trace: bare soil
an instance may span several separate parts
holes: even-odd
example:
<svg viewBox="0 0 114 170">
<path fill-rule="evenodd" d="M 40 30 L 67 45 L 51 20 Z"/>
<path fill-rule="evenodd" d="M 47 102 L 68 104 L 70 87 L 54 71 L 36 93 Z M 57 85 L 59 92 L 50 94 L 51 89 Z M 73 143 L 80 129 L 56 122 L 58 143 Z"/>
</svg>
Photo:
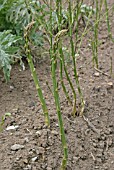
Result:
<svg viewBox="0 0 114 170">
<path fill-rule="evenodd" d="M 11 116 L 6 118 L 3 130 L 0 134 L 0 170 L 59 170 L 62 158 L 62 150 L 57 116 L 54 103 L 53 97 L 46 84 L 47 79 L 50 87 L 52 83 L 51 80 L 50 65 L 48 59 L 36 64 L 36 68 L 47 104 L 51 120 L 51 127 L 47 128 L 44 123 L 44 118 L 41 107 L 30 71 L 27 63 L 25 71 L 22 71 L 19 65 L 14 65 L 11 74 L 11 80 L 7 85 L 1 75 L 0 77 L 0 119 L 5 113 L 10 112 Z M 83 44 L 80 55 L 77 60 L 77 67 L 79 75 L 80 84 L 84 95 L 85 105 L 84 117 L 80 117 L 76 116 L 75 118 L 71 116 L 71 108 L 68 104 L 60 86 L 59 91 L 61 102 L 61 107 L 68 147 L 68 161 L 67 170 L 114 170 L 114 67 L 112 75 L 110 78 L 110 57 L 112 57 L 112 65 L 114 66 L 114 43 L 108 38 L 106 22 L 104 20 L 101 24 L 99 34 L 99 38 L 102 42 L 99 48 L 99 68 L 101 72 L 94 69 L 92 63 L 92 55 L 88 47 L 88 37 L 84 38 Z M 110 12 L 110 17 L 112 33 L 114 37 L 114 15 Z M 6 130 L 6 128 L 13 125 L 19 127 L 14 130 Z M 69 73 L 74 81 L 73 71 L 71 66 Z M 12 145 L 19 144 L 21 148 L 14 149 Z M 66 85 L 70 90 L 67 80 L 64 79 Z M 113 5 L 113 0 L 109 2 L 109 6 Z M 69 89 L 69 94 L 71 93 Z"/>
</svg>

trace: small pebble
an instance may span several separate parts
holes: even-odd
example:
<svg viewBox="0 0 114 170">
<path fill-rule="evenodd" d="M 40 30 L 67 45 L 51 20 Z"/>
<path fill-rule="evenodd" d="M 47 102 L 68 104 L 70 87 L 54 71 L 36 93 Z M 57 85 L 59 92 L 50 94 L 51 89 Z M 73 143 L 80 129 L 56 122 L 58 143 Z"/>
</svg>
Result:
<svg viewBox="0 0 114 170">
<path fill-rule="evenodd" d="M 96 77 L 99 77 L 101 75 L 99 74 L 101 73 L 98 72 L 94 73 L 95 78 Z"/>
<path fill-rule="evenodd" d="M 35 162 L 38 158 L 37 155 L 35 158 L 34 156 L 31 160 L 33 161 L 31 162 Z"/>
<path fill-rule="evenodd" d="M 22 169 L 24 170 L 32 170 L 32 166 L 31 165 L 27 165 L 27 167 L 25 168 Z"/>
<path fill-rule="evenodd" d="M 26 164 L 28 164 L 28 160 L 27 159 L 23 159 L 23 162 Z"/>
<path fill-rule="evenodd" d="M 20 158 L 18 157 L 17 156 L 16 161 L 19 161 Z"/>
<path fill-rule="evenodd" d="M 52 130 L 51 133 L 55 135 L 58 135 L 58 132 L 54 130 Z"/>
<path fill-rule="evenodd" d="M 99 166 L 95 166 L 95 169 L 99 169 Z"/>
<path fill-rule="evenodd" d="M 47 167 L 47 170 L 52 170 L 52 168 L 51 167 Z"/>
<path fill-rule="evenodd" d="M 56 127 L 59 127 L 58 123 L 57 125 L 56 123 Z"/>
<path fill-rule="evenodd" d="M 17 126 L 9 126 L 5 129 L 8 131 L 9 130 L 15 130 L 19 128 L 18 124 Z"/>
<path fill-rule="evenodd" d="M 92 144 L 94 145 L 92 146 L 97 147 L 97 144 L 95 143 Z"/>
<path fill-rule="evenodd" d="M 112 89 L 113 88 L 113 84 L 114 83 L 110 82 L 106 84 L 108 85 L 107 88 L 108 89 Z"/>
<path fill-rule="evenodd" d="M 40 137 L 42 133 L 40 130 L 36 132 L 36 135 Z"/>
<path fill-rule="evenodd" d="M 21 149 L 25 148 L 24 147 L 24 145 L 16 144 L 15 144 L 11 146 L 11 150 L 14 151 Z"/>
<path fill-rule="evenodd" d="M 73 157 L 73 161 L 74 163 L 78 161 L 79 159 L 79 157 Z"/>
<path fill-rule="evenodd" d="M 110 138 L 108 138 L 107 141 L 108 146 L 111 147 L 113 143 L 113 140 Z"/>
<path fill-rule="evenodd" d="M 111 129 L 107 129 L 105 132 L 106 135 L 110 135 L 111 131 Z"/>
<path fill-rule="evenodd" d="M 13 90 L 14 88 L 14 86 L 10 86 L 10 89 Z"/>
</svg>

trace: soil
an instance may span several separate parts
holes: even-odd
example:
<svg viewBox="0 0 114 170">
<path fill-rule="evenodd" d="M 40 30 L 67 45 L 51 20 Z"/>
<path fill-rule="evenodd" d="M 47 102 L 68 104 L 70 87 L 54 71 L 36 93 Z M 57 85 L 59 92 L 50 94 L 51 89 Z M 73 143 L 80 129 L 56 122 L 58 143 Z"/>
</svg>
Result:
<svg viewBox="0 0 114 170">
<path fill-rule="evenodd" d="M 50 87 L 51 87 L 52 83 L 51 81 L 50 66 L 48 59 L 46 59 L 36 64 L 36 70 L 39 77 L 41 86 L 46 100 L 49 111 L 51 122 L 50 128 L 47 128 L 44 123 L 44 118 L 41 107 L 31 75 L 30 70 L 27 64 L 25 64 L 26 68 L 23 72 L 19 65 L 14 65 L 11 74 L 11 80 L 7 85 L 1 75 L 0 85 L 0 118 L 7 112 L 11 113 L 11 116 L 6 118 L 3 128 L 3 130 L 0 134 L 0 170 L 59 170 L 63 154 L 61 144 L 58 121 L 53 98 L 51 93 L 46 83 L 47 79 Z M 61 103 L 62 116 L 63 116 L 65 131 L 68 147 L 68 159 L 67 170 L 114 170 L 114 66 L 112 71 L 112 75 L 110 78 L 110 59 L 112 56 L 112 65 L 114 65 L 114 44 L 108 37 L 106 23 L 102 20 L 99 33 L 99 40 L 102 42 L 99 48 L 99 68 L 101 72 L 92 67 L 92 55 L 88 47 L 88 37 L 85 37 L 83 43 L 80 55 L 77 60 L 77 68 L 79 75 L 80 84 L 84 95 L 85 105 L 84 117 L 76 116 L 75 118 L 71 116 L 71 108 L 68 104 L 60 86 L 59 91 Z M 114 37 L 114 18 L 112 13 L 110 13 L 110 17 L 112 33 Z M 69 73 L 74 81 L 74 76 L 71 66 Z M 10 126 L 19 126 L 13 130 L 6 130 Z M 69 90 L 69 93 L 72 97 L 68 83 L 64 77 L 65 83 Z M 110 0 L 109 6 L 113 5 L 113 0 Z"/>
</svg>

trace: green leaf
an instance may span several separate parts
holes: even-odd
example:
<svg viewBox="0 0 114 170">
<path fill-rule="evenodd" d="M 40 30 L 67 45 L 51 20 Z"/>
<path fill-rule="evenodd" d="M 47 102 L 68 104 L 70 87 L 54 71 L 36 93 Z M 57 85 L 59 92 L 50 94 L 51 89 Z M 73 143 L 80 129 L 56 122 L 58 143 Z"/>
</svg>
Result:
<svg viewBox="0 0 114 170">
<path fill-rule="evenodd" d="M 14 46 L 7 48 L 6 52 L 9 54 L 13 55 L 14 54 L 19 50 L 19 47 L 12 47 Z"/>
<path fill-rule="evenodd" d="M 6 114 L 5 112 L 5 116 L 11 116 L 11 113 L 7 112 Z"/>
<path fill-rule="evenodd" d="M 0 32 L 0 68 L 4 69 L 3 70 L 4 76 L 6 80 L 6 82 L 8 82 L 10 78 L 11 65 L 12 55 L 14 55 L 19 49 L 18 47 L 14 46 L 13 47 L 14 43 L 15 43 L 20 40 L 21 40 L 21 37 L 11 34 L 11 30 L 7 30 L 7 31 Z"/>
</svg>

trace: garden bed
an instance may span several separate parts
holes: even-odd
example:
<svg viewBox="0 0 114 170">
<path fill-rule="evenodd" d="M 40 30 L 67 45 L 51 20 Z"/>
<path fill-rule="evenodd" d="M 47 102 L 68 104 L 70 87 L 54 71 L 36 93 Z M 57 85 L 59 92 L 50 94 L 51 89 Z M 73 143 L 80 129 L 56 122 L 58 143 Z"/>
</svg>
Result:
<svg viewBox="0 0 114 170">
<path fill-rule="evenodd" d="M 47 58 L 35 64 L 36 69 L 46 101 L 49 111 L 51 121 L 50 128 L 47 128 L 44 123 L 44 118 L 41 106 L 39 101 L 37 95 L 33 80 L 30 71 L 29 67 L 25 62 L 25 71 L 22 71 L 18 64 L 14 65 L 11 74 L 11 80 L 7 85 L 2 75 L 0 75 L 0 118 L 7 112 L 11 113 L 11 116 L 6 118 L 3 130 L 0 134 L 0 170 L 59 170 L 63 154 L 62 151 L 61 141 L 59 133 L 59 128 L 57 116 L 54 101 L 51 93 L 46 83 L 47 79 L 50 87 L 52 86 L 50 68 L 50 62 L 48 58 Z M 110 76 L 110 57 L 112 57 L 112 67 L 114 64 L 114 43 L 108 38 L 107 27 L 105 20 L 100 23 L 100 35 L 99 39 L 103 41 L 98 50 L 99 62 L 99 70 L 93 68 L 92 60 L 92 54 L 88 49 L 88 34 L 84 39 L 80 55 L 77 59 L 77 66 L 80 82 L 84 96 L 85 104 L 84 117 L 76 116 L 75 118 L 71 116 L 71 108 L 69 105 L 61 88 L 59 88 L 59 92 L 61 99 L 61 107 L 65 130 L 68 148 L 68 157 L 67 170 L 96 170 L 94 169 L 103 170 L 114 170 L 114 66 L 112 72 L 112 76 Z M 110 18 L 112 34 L 114 37 L 114 21 L 113 14 L 109 12 Z M 74 82 L 74 76 L 71 65 L 69 65 L 70 69 L 69 73 L 71 78 Z M 13 130 L 7 130 L 8 126 L 18 126 Z M 65 86 L 69 89 L 69 85 L 66 79 L 64 78 Z M 113 5 L 113 0 L 110 0 L 109 6 Z M 68 93 L 72 96 L 72 94 Z"/>
</svg>

